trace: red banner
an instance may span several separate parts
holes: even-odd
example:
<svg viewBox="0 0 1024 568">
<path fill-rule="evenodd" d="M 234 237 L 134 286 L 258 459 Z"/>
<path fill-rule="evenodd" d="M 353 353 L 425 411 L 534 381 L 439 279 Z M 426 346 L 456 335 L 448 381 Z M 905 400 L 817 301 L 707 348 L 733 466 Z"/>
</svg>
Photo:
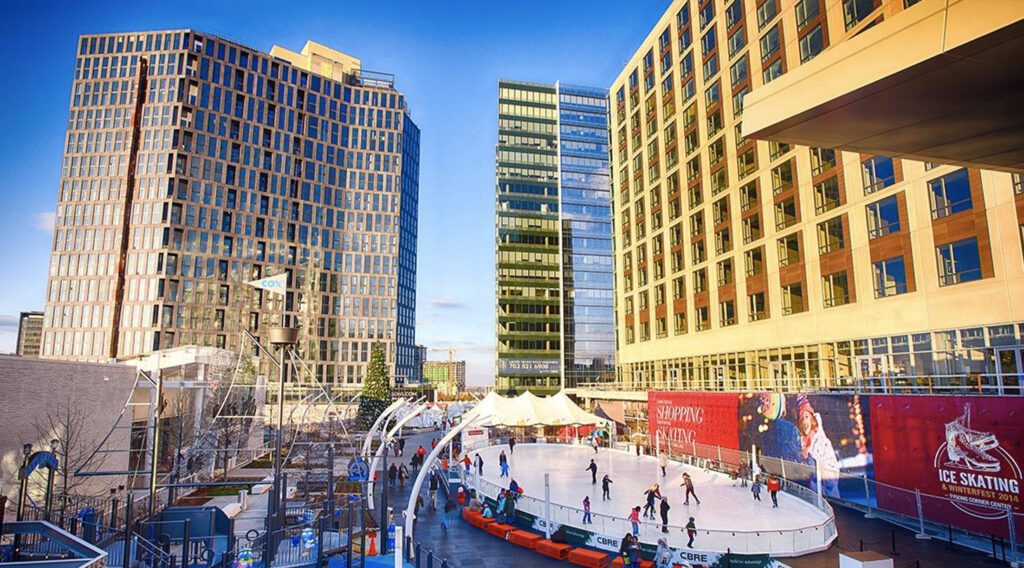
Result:
<svg viewBox="0 0 1024 568">
<path fill-rule="evenodd" d="M 920 507 L 925 517 L 936 522 L 988 534 L 1005 534 L 1008 530 L 1006 511 L 1024 513 L 1022 498 L 1024 451 L 1024 403 L 1016 397 L 898 396 L 870 396 L 870 422 L 873 441 L 875 478 L 879 483 L 877 493 L 878 507 L 917 517 L 919 505 L 914 490 L 918 489 L 922 495 Z"/>
<path fill-rule="evenodd" d="M 732 449 L 739 449 L 738 419 L 739 394 L 733 393 L 695 392 L 652 392 L 648 396 L 648 415 L 652 446 L 656 443 L 654 432 L 661 432 L 661 443 L 670 443 L 673 447 L 688 452 L 693 443 Z"/>
</svg>

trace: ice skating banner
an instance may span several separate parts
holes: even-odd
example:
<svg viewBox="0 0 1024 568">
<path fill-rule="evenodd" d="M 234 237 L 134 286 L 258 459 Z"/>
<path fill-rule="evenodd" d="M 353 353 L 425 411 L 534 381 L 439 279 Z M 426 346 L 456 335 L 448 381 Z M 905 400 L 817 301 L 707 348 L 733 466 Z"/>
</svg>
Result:
<svg viewBox="0 0 1024 568">
<path fill-rule="evenodd" d="M 662 443 L 670 442 L 674 451 L 687 451 L 693 443 L 739 450 L 737 414 L 739 397 L 736 393 L 692 392 L 662 392 L 650 391 L 648 397 L 648 414 L 651 436 L 650 443 L 652 447 L 656 444 L 655 433 L 660 431 Z"/>
<path fill-rule="evenodd" d="M 822 478 L 822 493 L 831 498 L 864 499 L 864 483 L 858 479 L 861 475 L 872 476 L 872 456 L 868 425 L 869 406 L 865 398 L 858 395 L 785 393 L 741 393 L 739 407 L 740 446 L 747 450 L 756 444 L 761 455 L 785 460 L 805 467 L 786 467 L 786 479 L 799 482 L 812 489 L 816 489 L 818 472 Z"/>
<path fill-rule="evenodd" d="M 1024 405 L 1018 397 L 894 396 L 871 396 L 871 429 L 874 437 L 875 477 L 878 482 L 877 501 L 880 508 L 917 516 L 917 505 L 914 490 L 918 488 L 923 495 L 921 506 L 925 517 L 940 523 L 988 534 L 1008 534 L 1006 512 L 1024 513 L 1021 491 L 1024 480 L 1021 467 L 1024 462 Z"/>
</svg>

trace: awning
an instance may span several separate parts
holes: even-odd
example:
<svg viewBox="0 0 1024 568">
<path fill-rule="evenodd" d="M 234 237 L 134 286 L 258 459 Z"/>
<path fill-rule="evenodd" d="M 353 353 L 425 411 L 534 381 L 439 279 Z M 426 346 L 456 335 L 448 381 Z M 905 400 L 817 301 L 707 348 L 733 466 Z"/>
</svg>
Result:
<svg viewBox="0 0 1024 568">
<path fill-rule="evenodd" d="M 514 398 L 500 396 L 492 391 L 477 406 L 477 413 L 484 418 L 478 423 L 485 426 L 510 426 L 514 427 L 531 426 L 563 426 L 604 424 L 610 420 L 585 411 L 562 392 L 546 398 L 540 398 L 528 391 Z"/>
</svg>

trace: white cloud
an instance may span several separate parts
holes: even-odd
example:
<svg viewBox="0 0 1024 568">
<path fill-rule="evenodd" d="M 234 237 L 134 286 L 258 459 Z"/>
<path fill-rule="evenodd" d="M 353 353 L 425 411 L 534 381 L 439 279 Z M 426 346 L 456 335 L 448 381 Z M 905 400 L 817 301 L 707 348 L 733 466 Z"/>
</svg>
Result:
<svg viewBox="0 0 1024 568">
<path fill-rule="evenodd" d="M 35 214 L 34 223 L 35 228 L 41 231 L 51 233 L 54 231 L 55 223 L 55 211 L 48 211 Z"/>
</svg>

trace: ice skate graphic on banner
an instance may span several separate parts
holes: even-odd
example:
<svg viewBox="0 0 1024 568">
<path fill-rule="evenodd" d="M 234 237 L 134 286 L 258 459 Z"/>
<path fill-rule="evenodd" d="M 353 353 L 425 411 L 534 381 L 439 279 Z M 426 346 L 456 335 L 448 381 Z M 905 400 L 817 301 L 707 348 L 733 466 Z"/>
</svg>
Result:
<svg viewBox="0 0 1024 568">
<path fill-rule="evenodd" d="M 944 488 L 955 506 L 965 513 L 977 518 L 990 519 L 1002 518 L 1020 499 L 1021 469 L 1011 455 L 1003 449 L 994 434 L 972 429 L 970 404 L 966 403 L 963 414 L 945 425 L 945 442 L 936 451 L 934 464 Z"/>
</svg>

